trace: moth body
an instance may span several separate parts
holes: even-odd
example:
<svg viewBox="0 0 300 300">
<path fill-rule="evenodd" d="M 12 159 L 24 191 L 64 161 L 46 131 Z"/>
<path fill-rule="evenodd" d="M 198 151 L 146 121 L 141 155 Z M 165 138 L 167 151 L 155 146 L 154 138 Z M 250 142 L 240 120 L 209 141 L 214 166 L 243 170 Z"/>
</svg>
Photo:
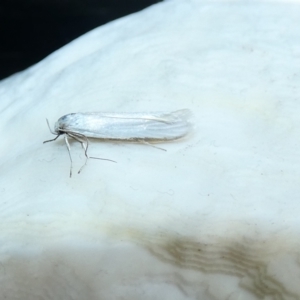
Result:
<svg viewBox="0 0 300 300">
<path fill-rule="evenodd" d="M 183 137 L 189 133 L 191 126 L 189 119 L 191 112 L 187 109 L 177 110 L 179 111 L 169 112 L 139 113 L 103 113 L 99 112 L 85 113 L 73 113 L 62 116 L 55 124 L 53 133 L 50 127 L 48 120 L 47 121 L 50 132 L 57 136 L 54 139 L 45 141 L 44 143 L 56 140 L 60 135 L 64 135 L 65 140 L 68 150 L 71 162 L 70 177 L 72 176 L 72 160 L 70 150 L 70 145 L 68 139 L 70 137 L 81 143 L 85 153 L 86 159 L 85 163 L 78 173 L 80 173 L 82 169 L 86 164 L 89 157 L 87 151 L 89 143 L 88 138 L 93 138 L 106 140 L 135 141 L 147 143 L 174 140 Z M 113 160 L 91 157 L 92 158 L 112 161 Z"/>
</svg>

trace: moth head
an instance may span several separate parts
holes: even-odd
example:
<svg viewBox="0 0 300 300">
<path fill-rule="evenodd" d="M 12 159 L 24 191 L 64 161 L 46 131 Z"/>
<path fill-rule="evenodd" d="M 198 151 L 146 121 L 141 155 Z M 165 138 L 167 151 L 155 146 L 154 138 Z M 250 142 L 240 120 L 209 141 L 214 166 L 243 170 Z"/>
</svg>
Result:
<svg viewBox="0 0 300 300">
<path fill-rule="evenodd" d="M 70 113 L 72 114 L 65 115 L 58 119 L 59 120 L 55 123 L 54 130 L 57 134 L 64 134 L 68 124 L 72 123 L 73 115 L 75 115 L 75 113 Z"/>
<path fill-rule="evenodd" d="M 58 121 L 59 122 L 56 122 L 54 126 L 54 130 L 56 134 L 60 135 L 64 133 L 63 129 L 64 129 L 62 124 Z"/>
</svg>

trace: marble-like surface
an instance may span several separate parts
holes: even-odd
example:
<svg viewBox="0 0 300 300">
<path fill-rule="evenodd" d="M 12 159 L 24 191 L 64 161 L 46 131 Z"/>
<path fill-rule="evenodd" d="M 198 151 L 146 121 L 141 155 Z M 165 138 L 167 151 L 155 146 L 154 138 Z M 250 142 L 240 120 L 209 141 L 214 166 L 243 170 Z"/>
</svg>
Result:
<svg viewBox="0 0 300 300">
<path fill-rule="evenodd" d="M 1 135 L 0 160 L 0 299 L 173 299 L 250 299 L 300 299 L 300 251 L 299 244 L 300 222 L 300 172 L 299 168 L 300 124 L 299 78 L 300 54 L 300 4 L 296 2 L 220 1 L 173 0 L 164 2 L 94 30 L 59 50 L 29 69 L 0 82 L 0 131 Z M 194 131 L 187 139 L 160 145 L 167 153 L 142 144 L 103 142 L 92 141 L 89 154 L 116 160 L 117 164 L 91 159 L 81 174 L 69 178 L 69 157 L 62 138 L 53 143 L 41 144 L 45 140 L 52 138 L 45 121 L 46 116 L 52 124 L 62 115 L 73 112 L 102 111 L 125 112 L 174 110 L 188 107 L 193 113 Z M 75 171 L 84 163 L 84 154 L 77 142 L 71 144 Z"/>
</svg>

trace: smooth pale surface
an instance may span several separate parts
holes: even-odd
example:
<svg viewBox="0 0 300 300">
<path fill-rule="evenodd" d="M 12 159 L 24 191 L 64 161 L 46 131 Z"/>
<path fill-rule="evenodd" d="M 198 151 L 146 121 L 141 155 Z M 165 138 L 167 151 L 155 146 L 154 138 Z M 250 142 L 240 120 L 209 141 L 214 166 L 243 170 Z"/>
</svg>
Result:
<svg viewBox="0 0 300 300">
<path fill-rule="evenodd" d="M 292 2 L 174 1 L 165 2 L 92 31 L 51 55 L 35 66 L 0 83 L 0 130 L 1 134 L 0 161 L 1 216 L 0 221 L 0 299 L 209 299 L 300 299 L 300 252 L 299 247 L 300 213 L 300 128 L 299 74 L 300 58 L 300 4 Z M 76 142 L 71 144 L 74 163 L 74 177 L 69 179 L 69 158 L 63 139 L 43 145 L 43 141 L 52 137 L 46 125 L 45 117 L 53 124 L 62 115 L 73 112 L 104 111 L 123 112 L 171 111 L 187 107 L 194 112 L 195 130 L 187 139 L 161 145 L 167 153 L 142 144 L 105 143 L 93 141 L 89 149 L 90 155 L 117 160 L 117 164 L 92 159 L 80 175 L 75 172 L 84 162 L 84 152 Z"/>
</svg>

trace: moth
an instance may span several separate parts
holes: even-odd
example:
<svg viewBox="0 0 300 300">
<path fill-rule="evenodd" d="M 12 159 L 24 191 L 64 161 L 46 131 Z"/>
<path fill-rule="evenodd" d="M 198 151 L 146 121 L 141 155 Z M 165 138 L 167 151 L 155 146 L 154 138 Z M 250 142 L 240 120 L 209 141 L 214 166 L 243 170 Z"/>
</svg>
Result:
<svg viewBox="0 0 300 300">
<path fill-rule="evenodd" d="M 93 157 L 89 157 L 87 153 L 89 142 L 88 138 L 92 138 L 104 140 L 112 140 L 142 142 L 148 144 L 179 139 L 188 134 L 191 128 L 190 118 L 191 114 L 190 110 L 185 109 L 169 112 L 161 112 L 109 113 L 101 112 L 79 113 L 73 113 L 62 116 L 55 124 L 54 131 L 51 130 L 48 119 L 46 119 L 50 132 L 57 136 L 53 139 L 44 141 L 43 143 L 54 141 L 60 136 L 64 135 L 65 142 L 67 147 L 71 163 L 70 172 L 70 178 L 72 175 L 72 160 L 70 146 L 68 138 L 72 138 L 80 143 L 84 150 L 86 159 L 85 163 L 78 172 L 79 174 L 87 163 L 89 158 L 105 160 L 115 162 L 115 161 L 108 159 Z"/>
</svg>

